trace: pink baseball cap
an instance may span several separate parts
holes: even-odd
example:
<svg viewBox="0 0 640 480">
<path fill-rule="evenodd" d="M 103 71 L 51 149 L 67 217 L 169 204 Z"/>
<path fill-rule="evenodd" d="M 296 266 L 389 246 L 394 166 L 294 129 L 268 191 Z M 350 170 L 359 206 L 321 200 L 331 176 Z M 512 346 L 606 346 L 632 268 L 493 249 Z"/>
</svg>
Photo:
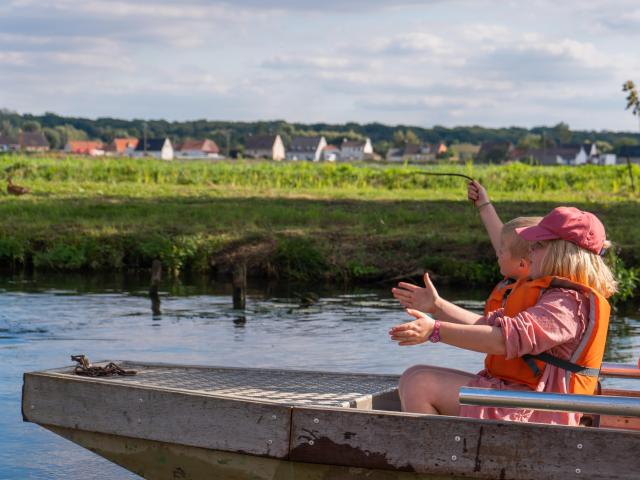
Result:
<svg viewBox="0 0 640 480">
<path fill-rule="evenodd" d="M 573 243 L 598 255 L 604 254 L 604 244 L 606 240 L 606 235 L 604 226 L 594 214 L 571 207 L 557 207 L 544 217 L 538 225 L 514 229 L 526 241 L 541 241 L 562 239 Z"/>
</svg>

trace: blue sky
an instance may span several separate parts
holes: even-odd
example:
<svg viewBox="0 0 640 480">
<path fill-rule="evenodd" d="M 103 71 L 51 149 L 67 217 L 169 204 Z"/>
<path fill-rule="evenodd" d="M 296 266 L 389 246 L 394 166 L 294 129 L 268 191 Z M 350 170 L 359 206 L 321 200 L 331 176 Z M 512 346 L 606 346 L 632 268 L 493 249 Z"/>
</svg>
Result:
<svg viewBox="0 0 640 480">
<path fill-rule="evenodd" d="M 308 123 L 381 122 L 386 124 L 516 126 L 551 125 L 564 120 L 574 129 L 638 130 L 638 123 L 625 108 L 621 84 L 630 78 L 640 84 L 640 3 L 636 0 L 496 1 L 474 0 L 389 1 L 373 0 L 243 0 L 224 2 L 200 0 L 0 0 L 0 107 L 31 113 L 50 111 L 65 115 L 96 117 L 241 120 L 246 121 L 277 119 Z"/>
</svg>

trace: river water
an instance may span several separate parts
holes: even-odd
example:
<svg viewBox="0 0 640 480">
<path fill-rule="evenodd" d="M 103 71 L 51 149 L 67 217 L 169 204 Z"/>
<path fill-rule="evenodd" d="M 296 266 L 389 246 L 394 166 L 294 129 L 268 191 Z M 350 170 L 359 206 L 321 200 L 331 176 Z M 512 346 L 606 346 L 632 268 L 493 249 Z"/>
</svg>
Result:
<svg viewBox="0 0 640 480">
<path fill-rule="evenodd" d="M 482 367 L 482 355 L 439 344 L 399 347 L 387 338 L 388 327 L 408 319 L 387 289 L 331 289 L 290 285 L 257 285 L 249 288 L 246 311 L 242 314 L 232 309 L 231 290 L 228 285 L 198 278 L 163 285 L 161 289 L 162 315 L 152 316 L 148 292 L 148 279 L 120 276 L 102 277 L 48 275 L 35 277 L 0 277 L 0 473 L 0 479 L 43 479 L 58 478 L 133 479 L 139 477 L 36 425 L 22 422 L 20 403 L 23 372 L 70 365 L 70 355 L 84 353 L 94 360 L 115 360 L 119 359 L 205 365 L 261 367 L 399 374 L 412 364 L 427 363 L 475 372 Z M 621 314 L 612 323 L 607 361 L 636 362 L 640 351 L 640 317 L 634 307 L 631 314 Z M 486 292 L 443 292 L 461 305 L 479 311 Z M 637 388 L 630 380 L 609 380 L 608 386 Z"/>
</svg>

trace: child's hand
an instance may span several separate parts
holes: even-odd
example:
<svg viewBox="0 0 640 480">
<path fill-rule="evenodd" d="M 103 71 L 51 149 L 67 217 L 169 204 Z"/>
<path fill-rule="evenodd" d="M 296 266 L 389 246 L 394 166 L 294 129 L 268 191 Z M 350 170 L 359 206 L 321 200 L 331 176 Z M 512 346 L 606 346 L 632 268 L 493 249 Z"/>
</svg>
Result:
<svg viewBox="0 0 640 480">
<path fill-rule="evenodd" d="M 488 203 L 490 200 L 487 192 L 485 188 L 480 184 L 476 181 L 472 181 L 468 183 L 468 200 L 472 201 L 476 206 Z"/>
<path fill-rule="evenodd" d="M 429 313 L 434 313 L 436 300 L 440 298 L 437 291 L 431 282 L 427 273 L 425 273 L 424 278 L 425 287 L 424 288 L 408 283 L 400 282 L 397 288 L 392 288 L 392 294 L 405 308 L 409 308 Z"/>
<path fill-rule="evenodd" d="M 427 341 L 433 331 L 435 322 L 432 318 L 421 312 L 411 309 L 407 309 L 407 313 L 414 317 L 416 320 L 396 326 L 390 329 L 389 333 L 391 340 L 399 342 L 399 346 L 416 345 Z"/>
</svg>

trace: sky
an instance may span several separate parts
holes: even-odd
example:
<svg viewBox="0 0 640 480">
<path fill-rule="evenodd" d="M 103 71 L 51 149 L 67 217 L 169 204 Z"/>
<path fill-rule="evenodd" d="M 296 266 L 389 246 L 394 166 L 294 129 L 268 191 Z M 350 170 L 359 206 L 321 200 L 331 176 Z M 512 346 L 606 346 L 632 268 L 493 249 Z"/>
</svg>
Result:
<svg viewBox="0 0 640 480">
<path fill-rule="evenodd" d="M 640 2 L 636 0 L 494 0 L 272 0 L 241 0 L 224 2 L 205 0 L 0 0 L 0 108 L 35 114 L 50 112 L 71 116 L 188 120 L 200 119 L 241 121 L 276 120 L 307 123 L 381 122 L 388 125 L 522 127 L 568 123 L 572 129 L 638 131 L 638 120 L 627 110 L 622 85 L 628 79 L 640 84 Z"/>
</svg>

